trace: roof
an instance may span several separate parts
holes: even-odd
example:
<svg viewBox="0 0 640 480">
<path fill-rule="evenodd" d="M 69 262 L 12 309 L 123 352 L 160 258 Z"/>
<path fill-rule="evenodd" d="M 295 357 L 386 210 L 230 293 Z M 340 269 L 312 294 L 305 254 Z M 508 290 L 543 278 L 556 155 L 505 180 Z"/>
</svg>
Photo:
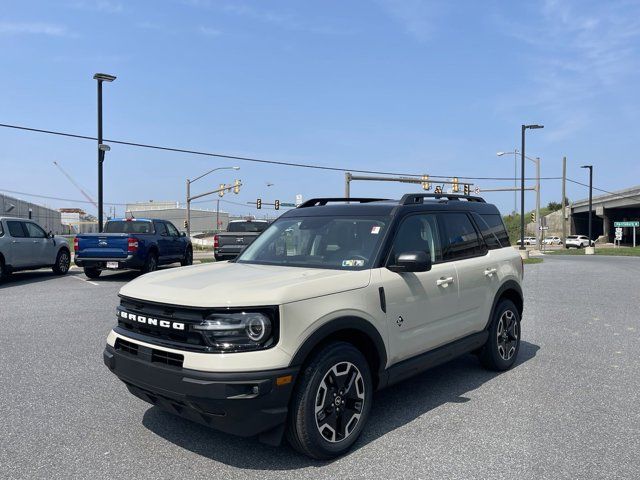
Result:
<svg viewBox="0 0 640 480">
<path fill-rule="evenodd" d="M 344 198 L 338 199 L 315 199 L 307 201 L 301 206 L 284 213 L 281 218 L 286 217 L 331 216 L 390 216 L 399 211 L 470 211 L 481 213 L 499 214 L 498 208 L 493 205 L 476 199 L 479 197 L 470 197 L 471 201 L 462 201 L 463 196 L 448 196 L 451 198 L 440 198 L 424 197 L 421 203 L 406 203 L 406 196 L 401 199 L 348 199 Z M 415 196 L 422 196 L 425 194 L 415 194 Z M 447 197 L 446 193 L 443 197 Z"/>
</svg>

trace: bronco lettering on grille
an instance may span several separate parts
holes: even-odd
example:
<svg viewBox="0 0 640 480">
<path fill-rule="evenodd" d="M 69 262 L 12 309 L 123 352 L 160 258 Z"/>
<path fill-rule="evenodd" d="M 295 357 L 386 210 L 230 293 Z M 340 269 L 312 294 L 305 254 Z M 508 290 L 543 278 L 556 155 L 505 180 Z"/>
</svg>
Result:
<svg viewBox="0 0 640 480">
<path fill-rule="evenodd" d="M 148 317 L 127 312 L 123 310 L 120 310 L 119 315 L 121 318 L 135 322 L 149 325 L 154 326 L 159 326 L 163 328 L 169 328 L 184 331 L 185 329 L 185 324 L 180 322 L 176 322 L 165 320 L 159 320 L 156 318 Z"/>
</svg>

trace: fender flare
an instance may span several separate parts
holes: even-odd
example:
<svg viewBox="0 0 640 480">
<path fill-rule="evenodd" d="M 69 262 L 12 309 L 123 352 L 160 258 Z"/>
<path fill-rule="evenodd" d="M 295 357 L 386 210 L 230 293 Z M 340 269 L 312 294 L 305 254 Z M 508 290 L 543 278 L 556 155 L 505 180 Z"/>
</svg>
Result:
<svg viewBox="0 0 640 480">
<path fill-rule="evenodd" d="M 522 320 L 522 307 L 524 302 L 522 289 L 519 283 L 514 280 L 508 280 L 504 282 L 498 290 L 494 298 L 490 314 L 485 329 L 489 328 L 499 301 L 505 293 L 505 292 L 512 291 L 519 297 L 520 305 L 516 304 L 517 307 L 519 307 L 521 320 Z"/>
<path fill-rule="evenodd" d="M 331 320 L 323 325 L 306 338 L 302 345 L 298 348 L 291 361 L 289 366 L 301 366 L 315 348 L 332 335 L 345 330 L 355 330 L 367 336 L 373 345 L 378 362 L 378 371 L 372 373 L 379 376 L 385 370 L 387 361 L 387 354 L 385 344 L 381 334 L 374 325 L 360 317 L 354 316 L 344 316 Z"/>
</svg>

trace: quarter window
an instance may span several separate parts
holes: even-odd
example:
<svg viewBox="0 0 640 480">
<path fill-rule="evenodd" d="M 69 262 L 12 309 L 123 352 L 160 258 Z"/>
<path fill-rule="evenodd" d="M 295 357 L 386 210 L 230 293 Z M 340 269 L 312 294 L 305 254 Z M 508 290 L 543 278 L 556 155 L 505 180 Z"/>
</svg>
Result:
<svg viewBox="0 0 640 480">
<path fill-rule="evenodd" d="M 26 231 L 24 230 L 22 222 L 16 221 L 7 221 L 7 226 L 11 237 L 18 238 L 22 238 L 27 237 Z"/>
<path fill-rule="evenodd" d="M 480 239 L 469 217 L 464 213 L 444 213 L 439 216 L 442 224 L 443 234 L 443 256 L 445 261 L 452 260 L 456 260 L 481 255 L 485 253 L 485 248 Z"/>
<path fill-rule="evenodd" d="M 436 214 L 419 214 L 406 217 L 402 222 L 395 237 L 390 257 L 391 262 L 395 262 L 399 254 L 407 252 L 423 251 L 429 254 L 433 263 L 442 261 L 442 250 Z"/>
<path fill-rule="evenodd" d="M 46 238 L 46 234 L 44 230 L 39 226 L 33 223 L 27 222 L 25 222 L 24 225 L 26 228 L 27 233 L 30 238 Z"/>
<path fill-rule="evenodd" d="M 509 237 L 500 214 L 481 214 L 483 215 L 473 214 L 477 224 L 480 229 L 485 242 L 489 249 L 496 249 L 510 246 Z"/>
</svg>

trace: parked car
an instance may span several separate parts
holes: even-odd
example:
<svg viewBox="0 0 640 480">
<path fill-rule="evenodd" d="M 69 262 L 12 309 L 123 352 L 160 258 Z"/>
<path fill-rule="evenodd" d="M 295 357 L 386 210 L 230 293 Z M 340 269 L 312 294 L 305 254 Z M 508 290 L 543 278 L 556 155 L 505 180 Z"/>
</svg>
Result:
<svg viewBox="0 0 640 480">
<path fill-rule="evenodd" d="M 407 194 L 399 200 L 322 198 L 310 200 L 282 215 L 232 262 L 217 262 L 193 267 L 186 271 L 161 271 L 139 277 L 121 288 L 116 325 L 108 336 L 103 358 L 107 367 L 124 382 L 131 393 L 170 412 L 223 431 L 244 436 L 258 435 L 261 441 L 277 446 L 285 435 L 296 450 L 317 459 L 328 459 L 344 453 L 357 441 L 372 411 L 373 392 L 465 353 L 474 352 L 486 368 L 502 371 L 513 367 L 520 347 L 520 322 L 523 309 L 523 260 L 511 246 L 499 209 L 478 197 L 441 194 Z"/>
<path fill-rule="evenodd" d="M 111 220 L 105 223 L 103 233 L 79 234 L 74 238 L 75 264 L 84 268 L 84 273 L 90 278 L 98 278 L 104 269 L 116 270 L 127 269 L 135 269 L 147 273 L 156 270 L 159 265 L 169 264 L 179 262 L 184 266 L 193 264 L 193 250 L 190 240 L 169 221 L 154 219 L 126 218 Z"/>
<path fill-rule="evenodd" d="M 589 240 L 587 236 L 581 235 L 571 235 L 566 237 L 565 246 L 567 249 L 572 248 L 581 248 L 589 246 Z M 591 245 L 595 244 L 592 240 Z"/>
<path fill-rule="evenodd" d="M 536 245 L 537 243 L 537 239 L 534 237 L 524 237 L 524 244 L 527 245 Z M 521 242 L 520 239 L 517 239 L 516 244 L 519 245 L 520 245 Z"/>
<path fill-rule="evenodd" d="M 51 267 L 54 273 L 61 275 L 66 274 L 69 270 L 71 258 L 69 246 L 64 238 L 48 233 L 34 221 L 19 218 L 5 217 L 0 217 L 0 281 L 14 271 L 37 269 Z"/>
<path fill-rule="evenodd" d="M 543 241 L 543 244 L 548 245 L 561 245 L 562 241 L 560 237 L 556 236 L 548 236 L 550 237 L 546 237 Z"/>
<path fill-rule="evenodd" d="M 233 220 L 229 222 L 226 232 L 219 233 L 214 236 L 214 256 L 216 260 L 227 260 L 235 258 L 244 248 L 252 243 L 268 226 L 269 222 L 265 220 L 254 220 L 249 219 L 245 220 Z"/>
</svg>

